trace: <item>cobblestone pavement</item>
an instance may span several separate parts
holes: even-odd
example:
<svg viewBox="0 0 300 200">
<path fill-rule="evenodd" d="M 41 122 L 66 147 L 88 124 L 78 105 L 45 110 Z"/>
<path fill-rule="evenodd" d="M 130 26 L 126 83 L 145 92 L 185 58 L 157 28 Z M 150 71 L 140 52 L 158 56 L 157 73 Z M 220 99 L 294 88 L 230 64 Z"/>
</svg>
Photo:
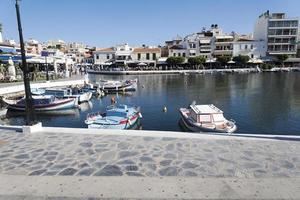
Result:
<svg viewBox="0 0 300 200">
<path fill-rule="evenodd" d="M 300 177 L 300 141 L 273 140 L 242 140 L 234 138 L 214 139 L 190 139 L 147 137 L 122 136 L 104 135 L 96 135 L 48 133 L 43 133 L 32 135 L 26 135 L 0 129 L 0 174 L 28 175 L 36 175 L 75 176 L 186 176 L 211 177 L 240 177 L 247 178 L 258 177 L 262 178 L 269 177 Z"/>
</svg>

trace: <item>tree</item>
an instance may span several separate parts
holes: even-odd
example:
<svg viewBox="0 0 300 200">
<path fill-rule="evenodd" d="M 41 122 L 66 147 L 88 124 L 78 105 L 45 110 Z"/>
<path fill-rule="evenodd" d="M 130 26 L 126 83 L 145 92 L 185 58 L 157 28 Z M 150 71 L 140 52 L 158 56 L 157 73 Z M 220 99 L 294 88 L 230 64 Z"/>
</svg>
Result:
<svg viewBox="0 0 300 200">
<path fill-rule="evenodd" d="M 231 60 L 231 56 L 229 55 L 221 55 L 223 56 L 219 56 L 217 57 L 217 61 L 223 65 L 225 65 Z"/>
<path fill-rule="evenodd" d="M 166 61 L 168 64 L 169 65 L 172 67 L 177 66 L 181 64 L 186 60 L 184 59 L 186 58 L 182 57 L 178 56 L 180 57 L 169 57 Z"/>
<path fill-rule="evenodd" d="M 289 56 L 285 54 L 279 54 L 281 55 L 277 55 L 277 60 L 281 63 L 282 67 L 286 67 L 284 65 L 284 61 L 286 61 L 287 60 Z"/>
<path fill-rule="evenodd" d="M 195 66 L 198 68 L 199 65 L 201 65 L 206 62 L 206 58 L 202 56 L 195 56 L 197 57 L 192 57 L 188 58 L 188 63 L 192 66 L 194 67 Z"/>
<path fill-rule="evenodd" d="M 240 55 L 233 57 L 233 59 L 231 60 L 235 61 L 235 62 L 243 67 L 245 66 L 250 59 L 250 57 L 246 55 Z"/>
</svg>

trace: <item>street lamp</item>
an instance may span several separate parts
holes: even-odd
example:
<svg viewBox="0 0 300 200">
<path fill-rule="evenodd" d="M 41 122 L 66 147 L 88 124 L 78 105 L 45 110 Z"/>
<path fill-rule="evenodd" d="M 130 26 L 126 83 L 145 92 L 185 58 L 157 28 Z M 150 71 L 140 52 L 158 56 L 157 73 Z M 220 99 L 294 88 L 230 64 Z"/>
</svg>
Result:
<svg viewBox="0 0 300 200">
<path fill-rule="evenodd" d="M 23 39 L 22 29 L 20 15 L 18 0 L 16 0 L 15 4 L 17 19 L 19 35 L 20 45 L 21 48 L 22 64 L 23 77 L 24 81 L 25 93 L 26 113 L 26 125 L 33 125 L 35 122 L 35 115 L 33 101 L 31 93 L 30 84 L 30 75 L 28 67 L 26 60 L 24 44 Z"/>
</svg>

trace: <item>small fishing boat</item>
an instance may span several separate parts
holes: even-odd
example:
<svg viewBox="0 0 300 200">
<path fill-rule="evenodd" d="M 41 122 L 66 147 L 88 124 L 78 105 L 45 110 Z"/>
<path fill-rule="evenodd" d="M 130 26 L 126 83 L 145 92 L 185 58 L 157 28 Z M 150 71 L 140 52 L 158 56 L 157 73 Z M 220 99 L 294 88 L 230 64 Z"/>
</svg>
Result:
<svg viewBox="0 0 300 200">
<path fill-rule="evenodd" d="M 61 110 L 66 109 L 77 108 L 78 104 L 78 99 L 76 98 L 56 99 L 53 95 L 44 95 L 40 96 L 36 95 L 37 96 L 32 96 L 35 110 L 39 112 L 46 111 Z M 25 97 L 19 100 L 13 100 L 3 99 L 3 100 L 7 105 L 8 103 L 8 109 L 11 110 L 20 111 L 24 111 L 26 110 Z"/>
<path fill-rule="evenodd" d="M 45 95 L 53 95 L 58 98 L 78 98 L 78 102 L 80 103 L 87 102 L 91 99 L 92 95 L 92 92 L 85 92 L 81 90 L 78 88 L 74 89 L 76 88 L 51 88 L 49 89 L 45 89 Z"/>
<path fill-rule="evenodd" d="M 88 114 L 87 118 L 85 122 L 88 126 L 89 129 L 130 129 L 136 125 L 138 121 L 142 116 L 139 110 L 139 108 L 125 105 L 120 105 L 114 106 L 115 105 L 107 107 L 106 113 L 99 113 L 101 112 Z"/>
<path fill-rule="evenodd" d="M 188 107 L 190 108 L 180 108 L 180 112 L 183 124 L 185 125 L 188 130 L 195 132 L 211 132 L 228 133 L 232 133 L 236 131 L 237 127 L 234 120 L 227 120 L 223 115 L 223 111 L 219 109 L 212 104 L 208 105 L 196 105 L 194 102 L 193 104 Z"/>
<path fill-rule="evenodd" d="M 134 80 L 117 81 L 111 80 L 100 80 L 98 84 L 98 88 L 103 91 L 107 93 L 116 92 L 120 92 L 135 91 L 137 87 L 137 79 L 132 79 Z"/>
<path fill-rule="evenodd" d="M 86 84 L 80 89 L 84 92 L 91 92 L 93 95 L 102 97 L 103 96 L 105 95 L 104 91 L 102 91 L 98 88 L 92 84 Z"/>
</svg>

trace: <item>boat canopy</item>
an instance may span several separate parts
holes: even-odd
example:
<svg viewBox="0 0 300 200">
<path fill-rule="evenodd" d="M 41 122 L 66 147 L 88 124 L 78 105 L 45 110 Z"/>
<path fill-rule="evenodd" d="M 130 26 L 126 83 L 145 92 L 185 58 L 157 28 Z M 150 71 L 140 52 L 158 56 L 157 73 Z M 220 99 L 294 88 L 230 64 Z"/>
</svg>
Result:
<svg viewBox="0 0 300 200">
<path fill-rule="evenodd" d="M 207 105 L 192 105 L 190 106 L 193 112 L 198 115 L 201 114 L 210 114 L 219 113 L 223 113 L 223 111 L 222 111 L 213 105 L 211 104 Z"/>
<path fill-rule="evenodd" d="M 219 122 L 223 122 L 225 119 L 223 115 L 223 111 L 222 111 L 213 105 L 211 104 L 209 105 L 192 105 L 190 106 L 191 110 L 191 116 L 196 122 L 201 123 L 206 123 Z"/>
</svg>

